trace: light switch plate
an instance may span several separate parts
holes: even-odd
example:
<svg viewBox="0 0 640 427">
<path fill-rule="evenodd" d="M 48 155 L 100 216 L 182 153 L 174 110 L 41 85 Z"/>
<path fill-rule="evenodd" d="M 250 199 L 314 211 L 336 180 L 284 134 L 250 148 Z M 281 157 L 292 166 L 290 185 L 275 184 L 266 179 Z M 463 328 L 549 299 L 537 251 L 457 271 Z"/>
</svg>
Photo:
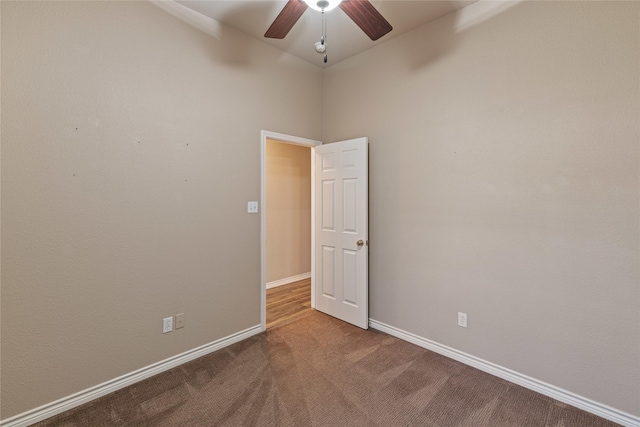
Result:
<svg viewBox="0 0 640 427">
<path fill-rule="evenodd" d="M 247 213 L 258 213 L 258 202 L 256 201 L 249 201 L 247 205 Z"/>
</svg>

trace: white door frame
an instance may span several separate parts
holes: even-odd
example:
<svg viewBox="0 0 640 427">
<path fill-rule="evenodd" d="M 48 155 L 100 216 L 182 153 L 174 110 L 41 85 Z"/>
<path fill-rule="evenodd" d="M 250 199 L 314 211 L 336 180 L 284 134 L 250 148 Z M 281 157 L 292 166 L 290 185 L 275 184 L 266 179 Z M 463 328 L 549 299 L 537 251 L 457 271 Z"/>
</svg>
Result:
<svg viewBox="0 0 640 427">
<path fill-rule="evenodd" d="M 315 154 L 313 148 L 323 143 L 320 141 L 262 130 L 260 142 L 261 146 L 261 198 L 260 203 L 261 207 L 260 212 L 261 247 L 260 251 L 261 265 L 260 281 L 261 303 L 261 331 L 266 331 L 266 202 L 266 148 L 268 139 L 289 144 L 310 147 L 311 175 L 311 247 L 311 307 L 315 309 L 315 196 L 315 168 L 313 159 Z"/>
</svg>

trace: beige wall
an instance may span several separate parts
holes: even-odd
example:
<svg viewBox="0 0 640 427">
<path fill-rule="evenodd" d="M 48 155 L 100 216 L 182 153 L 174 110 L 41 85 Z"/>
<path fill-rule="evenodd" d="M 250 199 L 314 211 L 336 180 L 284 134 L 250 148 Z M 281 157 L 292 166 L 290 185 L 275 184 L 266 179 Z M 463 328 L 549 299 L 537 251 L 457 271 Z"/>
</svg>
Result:
<svg viewBox="0 0 640 427">
<path fill-rule="evenodd" d="M 246 201 L 260 198 L 260 129 L 319 139 L 321 135 L 321 70 L 226 27 L 218 39 L 202 33 L 147 2 L 2 2 L 1 20 L 2 90 L 2 419 L 37 407 L 260 323 L 260 217 L 246 214 Z M 162 335 L 162 317 L 185 312 L 186 328 Z"/>
<path fill-rule="evenodd" d="M 635 415 L 640 415 L 640 318 L 638 145 L 640 138 L 639 48 L 639 4 L 635 2 L 524 2 L 487 21 L 457 33 L 455 13 L 325 70 L 324 88 L 324 141 L 334 141 L 365 135 L 370 137 L 370 317 Z M 468 313 L 468 329 L 457 327 L 457 311 Z"/>
<path fill-rule="evenodd" d="M 266 156 L 266 180 L 267 202 L 266 208 L 267 254 L 267 283 L 311 272 L 311 165 L 310 148 L 268 140 Z"/>
</svg>

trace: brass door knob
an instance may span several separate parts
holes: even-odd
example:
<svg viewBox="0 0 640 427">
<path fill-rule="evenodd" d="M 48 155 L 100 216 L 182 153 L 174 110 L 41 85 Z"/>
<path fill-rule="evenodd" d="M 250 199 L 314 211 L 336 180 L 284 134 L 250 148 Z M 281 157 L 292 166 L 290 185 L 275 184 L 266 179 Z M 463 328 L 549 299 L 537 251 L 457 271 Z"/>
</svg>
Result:
<svg viewBox="0 0 640 427">
<path fill-rule="evenodd" d="M 357 246 L 360 247 L 362 247 L 364 245 L 364 241 L 362 240 L 358 240 L 357 242 Z"/>
</svg>

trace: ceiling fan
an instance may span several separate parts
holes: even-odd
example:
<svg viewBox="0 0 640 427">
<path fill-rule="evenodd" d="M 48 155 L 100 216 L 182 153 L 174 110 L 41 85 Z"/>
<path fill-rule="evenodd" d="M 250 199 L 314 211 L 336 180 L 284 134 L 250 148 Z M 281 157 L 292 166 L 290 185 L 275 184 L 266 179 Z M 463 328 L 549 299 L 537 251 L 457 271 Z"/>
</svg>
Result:
<svg viewBox="0 0 640 427">
<path fill-rule="evenodd" d="M 283 39 L 288 33 L 305 11 L 309 7 L 322 12 L 329 11 L 337 6 L 348 15 L 363 32 L 372 40 L 377 40 L 392 30 L 392 26 L 375 8 L 368 0 L 334 0 L 330 1 L 324 0 L 289 0 L 285 6 L 264 35 L 267 38 Z"/>
</svg>

